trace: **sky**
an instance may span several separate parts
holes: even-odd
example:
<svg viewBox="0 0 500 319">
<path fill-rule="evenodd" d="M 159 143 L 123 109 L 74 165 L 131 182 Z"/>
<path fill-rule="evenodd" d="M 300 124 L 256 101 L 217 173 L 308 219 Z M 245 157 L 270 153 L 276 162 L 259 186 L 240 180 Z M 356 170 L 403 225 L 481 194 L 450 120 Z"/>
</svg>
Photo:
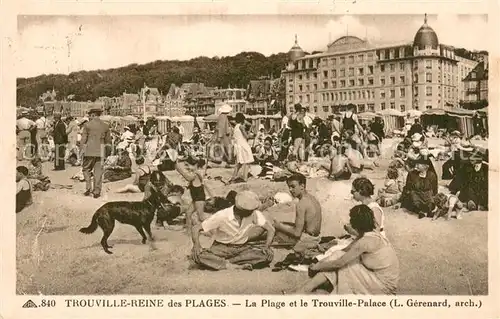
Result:
<svg viewBox="0 0 500 319">
<path fill-rule="evenodd" d="M 140 64 L 160 60 L 186 60 L 200 56 L 229 56 L 245 51 L 255 51 L 267 55 L 288 51 L 294 43 L 296 33 L 299 45 L 306 51 L 324 50 L 329 42 L 347 34 L 365 38 L 374 43 L 411 42 L 417 30 L 423 23 L 424 15 L 358 15 L 354 16 L 300 15 L 285 16 L 281 15 L 241 15 L 177 16 L 18 16 L 18 42 L 15 61 L 17 77 L 30 77 L 43 74 L 60 73 L 66 74 L 77 71 L 114 68 L 136 63 Z M 436 32 L 441 43 L 469 49 L 486 50 L 483 35 L 488 33 L 487 15 L 428 15 L 428 23 Z"/>
</svg>

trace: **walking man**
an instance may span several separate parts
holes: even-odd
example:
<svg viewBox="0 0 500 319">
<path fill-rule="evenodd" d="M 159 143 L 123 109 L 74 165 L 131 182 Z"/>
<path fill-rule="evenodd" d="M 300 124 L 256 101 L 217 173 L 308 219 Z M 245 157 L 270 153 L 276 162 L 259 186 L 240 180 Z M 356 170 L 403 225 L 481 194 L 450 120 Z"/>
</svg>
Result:
<svg viewBox="0 0 500 319">
<path fill-rule="evenodd" d="M 66 145 L 68 142 L 68 137 L 66 131 L 66 127 L 65 123 L 61 119 L 61 113 L 54 113 L 54 122 L 55 120 L 54 126 L 53 135 L 55 147 L 54 166 L 55 171 L 65 170 L 65 161 Z"/>
<path fill-rule="evenodd" d="M 85 196 L 89 196 L 92 194 L 94 198 L 99 198 L 101 193 L 103 169 L 102 168 L 105 160 L 108 155 L 110 155 L 111 137 L 109 125 L 107 124 L 99 118 L 102 112 L 100 109 L 91 109 L 89 112 L 90 121 L 84 125 L 81 141 L 84 151 L 82 166 L 83 173 L 86 183 L 86 190 L 84 194 Z M 93 186 L 92 188 L 91 177 L 92 171 L 94 178 Z"/>
</svg>

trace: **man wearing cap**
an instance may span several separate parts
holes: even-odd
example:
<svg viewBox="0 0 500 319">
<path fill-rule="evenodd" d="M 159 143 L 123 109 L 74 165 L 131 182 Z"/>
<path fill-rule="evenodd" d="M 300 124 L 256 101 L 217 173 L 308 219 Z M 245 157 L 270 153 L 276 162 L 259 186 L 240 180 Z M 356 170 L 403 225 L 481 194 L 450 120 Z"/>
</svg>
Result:
<svg viewBox="0 0 500 319">
<path fill-rule="evenodd" d="M 53 136 L 55 147 L 54 166 L 54 170 L 57 171 L 61 170 L 65 170 L 66 146 L 68 142 L 68 137 L 66 131 L 66 124 L 62 121 L 60 113 L 54 113 L 54 121 Z"/>
<path fill-rule="evenodd" d="M 231 160 L 232 156 L 231 148 L 231 126 L 229 122 L 228 115 L 232 110 L 232 106 L 225 104 L 219 108 L 219 114 L 216 127 L 216 139 L 218 146 L 223 148 L 223 159 L 228 165 Z"/>
<path fill-rule="evenodd" d="M 235 205 L 216 213 L 192 228 L 192 238 L 193 242 L 192 259 L 197 264 L 213 270 L 230 269 L 245 269 L 249 270 L 267 267 L 273 259 L 273 253 L 270 247 L 276 232 L 271 224 L 258 209 L 261 205 L 261 202 L 256 194 L 250 191 L 242 191 L 236 195 Z M 199 236 L 201 231 L 211 234 L 214 241 L 210 249 L 203 249 L 200 244 Z M 266 231 L 266 242 L 255 241 Z"/>
<path fill-rule="evenodd" d="M 25 150 L 27 147 L 31 147 L 31 135 L 30 130 L 36 126 L 35 122 L 27 118 L 28 112 L 23 111 L 16 121 L 16 128 L 18 140 L 18 151 L 17 160 L 24 160 Z M 31 155 L 31 150 L 30 153 Z"/>
<path fill-rule="evenodd" d="M 81 143 L 83 146 L 83 154 L 82 169 L 86 184 L 85 196 L 90 196 L 92 193 L 94 198 L 99 198 L 102 185 L 102 176 L 103 172 L 102 168 L 105 158 L 110 154 L 111 138 L 109 125 L 107 124 L 99 118 L 102 112 L 100 109 L 91 109 L 89 112 L 90 121 L 85 124 L 83 128 Z M 93 171 L 94 181 L 93 188 L 91 182 L 91 172 Z"/>
</svg>

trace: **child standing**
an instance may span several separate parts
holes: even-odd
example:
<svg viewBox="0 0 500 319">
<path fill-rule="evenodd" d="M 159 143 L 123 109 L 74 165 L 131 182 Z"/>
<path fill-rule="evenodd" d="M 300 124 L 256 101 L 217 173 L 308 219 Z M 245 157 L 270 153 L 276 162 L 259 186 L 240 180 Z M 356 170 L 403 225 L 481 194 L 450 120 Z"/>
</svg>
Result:
<svg viewBox="0 0 500 319">
<path fill-rule="evenodd" d="M 247 182 L 248 178 L 248 164 L 254 162 L 254 159 L 251 148 L 247 141 L 248 137 L 247 133 L 244 126 L 245 120 L 245 116 L 241 113 L 237 113 L 235 118 L 236 124 L 233 130 L 234 148 L 235 153 L 236 157 L 236 164 L 234 172 L 230 182 L 235 183 L 243 182 Z M 240 177 L 237 176 L 240 172 Z"/>
</svg>

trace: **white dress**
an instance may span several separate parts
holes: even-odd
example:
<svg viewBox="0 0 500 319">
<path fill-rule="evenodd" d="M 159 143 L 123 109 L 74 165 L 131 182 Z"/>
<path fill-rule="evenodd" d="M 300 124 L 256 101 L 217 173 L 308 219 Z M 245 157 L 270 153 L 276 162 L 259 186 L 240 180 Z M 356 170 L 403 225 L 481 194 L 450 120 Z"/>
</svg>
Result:
<svg viewBox="0 0 500 319">
<path fill-rule="evenodd" d="M 236 158 L 236 162 L 240 164 L 248 164 L 254 162 L 254 159 L 251 148 L 247 141 L 243 135 L 240 129 L 240 124 L 236 124 L 233 131 L 234 149 Z"/>
</svg>

